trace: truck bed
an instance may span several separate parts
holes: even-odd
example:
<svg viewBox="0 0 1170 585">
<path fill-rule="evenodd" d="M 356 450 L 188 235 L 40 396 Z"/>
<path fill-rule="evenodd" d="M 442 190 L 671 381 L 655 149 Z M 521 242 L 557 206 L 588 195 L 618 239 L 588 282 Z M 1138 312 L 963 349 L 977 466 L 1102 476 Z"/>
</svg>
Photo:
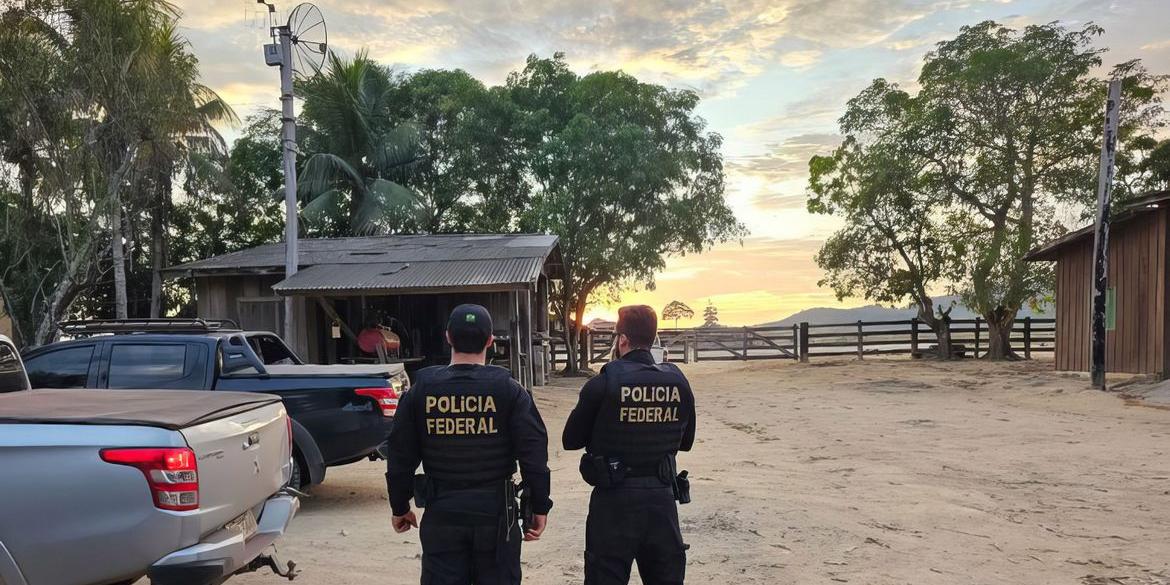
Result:
<svg viewBox="0 0 1170 585">
<path fill-rule="evenodd" d="M 287 482 L 291 472 L 291 446 L 284 406 L 278 397 L 266 394 L 169 390 L 31 390 L 0 395 L 0 502 L 0 553 L 6 552 L 25 577 L 14 583 L 84 585 L 135 580 L 161 559 L 190 561 L 201 553 L 228 575 L 255 556 L 244 545 L 259 529 L 265 508 Z M 193 489 L 182 481 L 161 480 L 132 463 L 104 458 L 107 451 L 150 451 L 159 449 L 185 450 L 192 455 L 182 468 L 194 471 L 194 508 L 166 509 L 155 493 L 172 483 L 178 492 Z M 4 583 L 4 556 L 0 554 L 0 583 Z"/>
<path fill-rule="evenodd" d="M 0 403 L 0 424 L 68 424 L 146 426 L 177 430 L 224 418 L 268 404 L 280 402 L 280 397 L 258 393 L 167 390 L 135 390 L 130 400 L 125 394 L 105 391 L 80 392 L 75 390 L 45 389 L 8 394 Z"/>
</svg>

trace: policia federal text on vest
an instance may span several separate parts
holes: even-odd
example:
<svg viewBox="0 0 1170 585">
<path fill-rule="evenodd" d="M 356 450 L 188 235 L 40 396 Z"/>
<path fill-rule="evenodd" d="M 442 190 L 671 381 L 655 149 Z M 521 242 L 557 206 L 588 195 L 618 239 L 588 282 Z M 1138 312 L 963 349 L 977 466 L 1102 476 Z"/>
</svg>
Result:
<svg viewBox="0 0 1170 585">
<path fill-rule="evenodd" d="M 547 465 L 547 431 L 530 395 L 501 368 L 482 365 L 483 355 L 460 352 L 460 338 L 448 329 L 454 350 L 453 365 L 420 369 L 413 386 L 400 400 L 388 446 L 387 483 L 396 530 L 403 531 L 415 523 L 409 502 L 416 489 L 415 472 L 421 462 L 426 480 L 419 482 L 419 500 L 427 500 L 419 535 L 423 550 L 422 585 L 516 584 L 520 582 L 520 541 L 538 538 L 552 503 L 549 497 L 549 471 Z M 483 349 L 490 340 L 490 318 L 482 307 L 460 306 L 451 317 L 455 329 L 470 323 L 488 333 L 468 349 Z M 519 510 L 512 478 L 518 463 L 534 518 L 539 520 L 523 535 L 518 522 Z"/>
<path fill-rule="evenodd" d="M 690 501 L 685 473 L 676 475 L 675 453 L 691 449 L 695 434 L 695 405 L 690 385 L 678 368 L 670 364 L 655 364 L 649 350 L 635 349 L 607 365 L 582 388 L 579 401 L 566 424 L 563 439 L 565 450 L 587 449 L 581 463 L 582 476 L 595 487 L 591 498 L 586 530 L 585 585 L 625 585 L 629 580 L 632 563 L 636 561 L 644 584 L 682 584 L 685 571 L 685 549 L 678 523 L 676 500 Z"/>
</svg>

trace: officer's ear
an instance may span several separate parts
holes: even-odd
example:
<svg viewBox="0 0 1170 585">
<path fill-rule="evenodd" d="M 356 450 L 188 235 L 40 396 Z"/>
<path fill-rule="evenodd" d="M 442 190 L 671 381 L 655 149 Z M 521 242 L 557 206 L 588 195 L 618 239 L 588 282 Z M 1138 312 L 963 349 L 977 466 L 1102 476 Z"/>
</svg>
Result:
<svg viewBox="0 0 1170 585">
<path fill-rule="evenodd" d="M 450 347 L 454 348 L 453 340 L 449 331 L 445 331 L 444 334 L 445 339 L 447 343 Z"/>
<path fill-rule="evenodd" d="M 493 334 L 489 334 L 487 341 L 484 347 L 484 351 L 487 352 L 490 347 L 494 344 L 495 339 Z"/>
</svg>

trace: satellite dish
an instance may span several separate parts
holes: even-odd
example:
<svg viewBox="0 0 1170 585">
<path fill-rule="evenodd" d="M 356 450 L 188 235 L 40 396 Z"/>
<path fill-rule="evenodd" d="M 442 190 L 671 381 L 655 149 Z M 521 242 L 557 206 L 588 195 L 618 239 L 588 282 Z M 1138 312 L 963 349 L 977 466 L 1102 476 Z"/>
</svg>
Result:
<svg viewBox="0 0 1170 585">
<path fill-rule="evenodd" d="M 322 68 L 328 48 L 327 43 L 328 39 L 326 23 L 320 10 L 314 4 L 306 2 L 298 5 L 290 13 L 287 24 L 291 37 L 293 70 L 295 74 L 305 77 L 316 75 Z"/>
</svg>

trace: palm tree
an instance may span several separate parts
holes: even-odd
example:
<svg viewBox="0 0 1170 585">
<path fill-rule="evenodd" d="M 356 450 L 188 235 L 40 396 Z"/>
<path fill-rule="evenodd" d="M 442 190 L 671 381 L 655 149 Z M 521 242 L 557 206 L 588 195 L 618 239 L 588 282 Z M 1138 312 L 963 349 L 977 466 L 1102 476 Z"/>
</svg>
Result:
<svg viewBox="0 0 1170 585">
<path fill-rule="evenodd" d="M 238 119 L 231 107 L 211 89 L 199 83 L 198 60 L 188 51 L 189 43 L 177 33 L 175 24 L 172 20 L 154 30 L 144 59 L 166 84 L 159 88 L 159 103 L 165 108 L 140 151 L 136 169 L 143 177 L 143 202 L 150 210 L 151 273 L 150 317 L 160 317 L 163 303 L 161 271 L 167 264 L 168 253 L 167 238 L 169 213 L 173 206 L 173 179 L 180 168 L 187 174 L 194 173 L 204 157 L 221 159 L 228 154 L 227 144 L 215 127 L 217 123 L 235 125 Z"/>
<path fill-rule="evenodd" d="M 305 164 L 297 189 L 307 201 L 303 209 L 304 216 L 323 226 L 332 235 L 349 235 L 392 231 L 395 224 L 386 220 L 396 214 L 414 214 L 425 212 L 412 192 L 400 183 L 418 158 L 418 135 L 412 124 L 394 124 L 395 94 L 400 84 L 395 73 L 370 59 L 365 52 L 359 52 L 351 61 L 330 53 L 327 65 L 321 73 L 297 85 L 297 92 L 304 100 L 302 119 L 304 123 L 302 148 L 311 153 Z"/>
</svg>

